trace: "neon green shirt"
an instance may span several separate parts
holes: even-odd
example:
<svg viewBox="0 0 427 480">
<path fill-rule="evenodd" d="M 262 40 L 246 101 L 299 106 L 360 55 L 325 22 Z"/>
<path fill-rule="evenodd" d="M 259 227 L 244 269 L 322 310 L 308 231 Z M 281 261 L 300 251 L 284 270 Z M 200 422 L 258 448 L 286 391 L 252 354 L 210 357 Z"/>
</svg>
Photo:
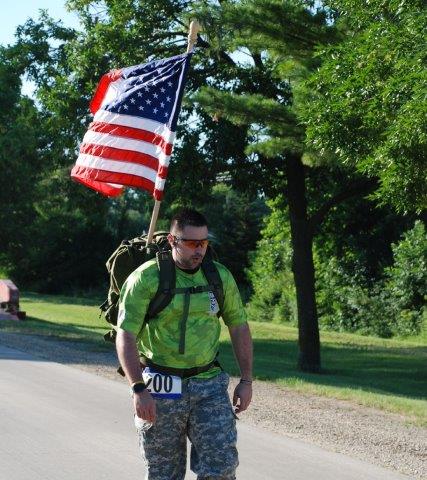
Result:
<svg viewBox="0 0 427 480">
<path fill-rule="evenodd" d="M 208 364 L 214 360 L 218 350 L 221 326 L 217 314 L 219 307 L 212 292 L 203 292 L 190 295 L 190 304 L 185 333 L 185 353 L 178 353 L 184 302 L 184 294 L 175 294 L 170 304 L 154 318 L 141 330 L 148 306 L 157 291 L 159 280 L 158 269 L 155 260 L 150 260 L 135 270 L 128 278 L 122 287 L 119 308 L 118 327 L 137 335 L 138 347 L 142 355 L 160 365 L 178 368 L 189 368 Z M 215 262 L 223 282 L 224 302 L 222 317 L 227 326 L 236 326 L 246 323 L 246 316 L 237 286 L 230 272 L 222 265 Z M 176 268 L 176 288 L 183 288 L 209 284 L 200 268 L 194 275 Z M 217 374 L 219 369 L 212 369 L 197 376 L 207 378 Z"/>
</svg>

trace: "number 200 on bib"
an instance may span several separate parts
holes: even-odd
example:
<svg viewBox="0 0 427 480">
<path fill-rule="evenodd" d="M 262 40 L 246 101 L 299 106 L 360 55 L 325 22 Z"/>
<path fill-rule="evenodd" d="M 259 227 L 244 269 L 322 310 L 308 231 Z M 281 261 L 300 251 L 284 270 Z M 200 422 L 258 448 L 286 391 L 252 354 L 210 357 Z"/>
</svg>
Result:
<svg viewBox="0 0 427 480">
<path fill-rule="evenodd" d="M 165 375 L 158 372 L 152 371 L 148 367 L 143 370 L 143 379 L 148 389 L 154 398 L 180 398 L 182 394 L 182 382 L 180 377 L 169 375 Z"/>
</svg>

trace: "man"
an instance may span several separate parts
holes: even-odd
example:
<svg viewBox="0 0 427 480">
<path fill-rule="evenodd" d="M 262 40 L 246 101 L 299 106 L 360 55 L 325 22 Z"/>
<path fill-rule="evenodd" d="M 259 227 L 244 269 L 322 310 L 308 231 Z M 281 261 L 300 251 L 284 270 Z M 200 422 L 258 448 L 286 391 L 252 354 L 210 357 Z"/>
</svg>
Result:
<svg viewBox="0 0 427 480">
<path fill-rule="evenodd" d="M 218 316 L 220 306 L 201 268 L 208 246 L 208 227 L 204 216 L 193 210 L 185 209 L 173 217 L 168 237 L 176 274 L 176 292 L 168 306 L 142 327 L 150 301 L 157 291 L 159 272 L 155 259 L 147 262 L 134 271 L 125 282 L 121 292 L 116 344 L 119 360 L 132 388 L 136 423 L 140 438 L 141 453 L 147 464 L 147 480 L 184 480 L 186 468 L 186 437 L 191 441 L 191 468 L 197 475 L 199 480 L 233 480 L 238 462 L 236 446 L 236 432 L 235 417 L 227 391 L 229 377 L 220 367 L 216 359 L 219 344 L 220 324 Z M 224 295 L 220 313 L 228 329 L 233 347 L 241 372 L 241 379 L 234 391 L 233 402 L 236 414 L 246 410 L 252 398 L 252 341 L 238 289 L 230 272 L 223 265 L 214 262 L 222 281 Z M 140 354 L 147 368 L 141 372 Z"/>
</svg>

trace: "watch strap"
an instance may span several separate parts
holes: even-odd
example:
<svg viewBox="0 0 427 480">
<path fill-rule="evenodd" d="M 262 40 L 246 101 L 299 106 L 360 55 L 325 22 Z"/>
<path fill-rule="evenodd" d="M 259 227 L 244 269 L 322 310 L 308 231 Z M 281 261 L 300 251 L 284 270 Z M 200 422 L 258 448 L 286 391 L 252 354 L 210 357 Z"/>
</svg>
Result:
<svg viewBox="0 0 427 480">
<path fill-rule="evenodd" d="M 146 388 L 146 385 L 144 381 L 140 381 L 136 382 L 131 385 L 131 389 L 133 393 L 139 393 L 143 392 Z"/>
</svg>

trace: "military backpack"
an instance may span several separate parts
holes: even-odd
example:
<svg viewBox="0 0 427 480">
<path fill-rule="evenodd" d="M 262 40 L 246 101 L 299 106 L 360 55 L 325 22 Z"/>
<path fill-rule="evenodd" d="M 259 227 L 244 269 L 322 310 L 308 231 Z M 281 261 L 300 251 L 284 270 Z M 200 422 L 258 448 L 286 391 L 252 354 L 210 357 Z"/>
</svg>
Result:
<svg viewBox="0 0 427 480">
<path fill-rule="evenodd" d="M 111 324 L 112 328 L 104 337 L 105 340 L 115 342 L 118 311 L 121 288 L 128 276 L 137 268 L 144 263 L 155 257 L 159 273 L 159 282 L 157 291 L 150 303 L 144 320 L 144 324 L 157 315 L 171 302 L 175 294 L 185 294 L 183 315 L 188 315 L 188 311 L 191 294 L 207 291 L 212 291 L 219 305 L 218 317 L 223 309 L 224 299 L 223 284 L 218 270 L 213 261 L 214 253 L 209 246 L 201 266 L 202 270 L 207 280 L 208 285 L 185 288 L 176 288 L 176 272 L 170 246 L 167 238 L 168 232 L 160 231 L 154 233 L 151 243 L 147 245 L 147 235 L 143 235 L 130 240 L 123 240 L 119 246 L 107 260 L 106 265 L 110 281 L 108 294 L 107 298 L 100 308 L 106 319 Z"/>
</svg>

